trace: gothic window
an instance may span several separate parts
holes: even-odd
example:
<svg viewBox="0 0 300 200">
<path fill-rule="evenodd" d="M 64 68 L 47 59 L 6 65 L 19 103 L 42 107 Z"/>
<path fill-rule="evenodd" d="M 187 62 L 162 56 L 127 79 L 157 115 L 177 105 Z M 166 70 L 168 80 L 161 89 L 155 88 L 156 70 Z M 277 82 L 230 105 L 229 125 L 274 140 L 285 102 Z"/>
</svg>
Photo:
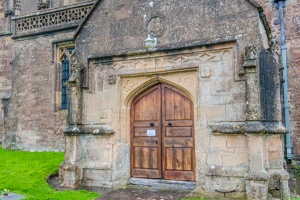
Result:
<svg viewBox="0 0 300 200">
<path fill-rule="evenodd" d="M 75 48 L 73 44 L 68 44 L 70 45 L 64 45 L 62 46 L 58 45 L 58 53 L 57 51 L 58 59 L 56 71 L 56 110 L 67 110 L 68 106 L 67 89 L 66 84 L 69 79 L 70 71 L 71 58 L 73 57 Z"/>
<path fill-rule="evenodd" d="M 69 78 L 69 61 L 68 59 L 64 59 L 61 64 L 62 64 L 62 90 L 61 94 L 62 92 L 61 99 L 62 97 L 61 109 L 63 110 L 67 110 L 67 105 L 68 101 L 67 96 L 67 90 L 66 85 L 65 85 Z"/>
</svg>

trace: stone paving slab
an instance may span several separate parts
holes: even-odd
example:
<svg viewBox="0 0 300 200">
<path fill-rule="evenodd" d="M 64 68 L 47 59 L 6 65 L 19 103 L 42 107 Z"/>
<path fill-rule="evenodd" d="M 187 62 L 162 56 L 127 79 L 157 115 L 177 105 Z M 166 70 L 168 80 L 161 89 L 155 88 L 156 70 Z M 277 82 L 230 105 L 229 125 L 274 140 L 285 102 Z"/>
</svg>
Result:
<svg viewBox="0 0 300 200">
<path fill-rule="evenodd" d="M 185 197 L 187 196 L 188 192 L 186 191 L 163 190 L 144 189 L 136 188 L 135 188 L 123 188 L 125 189 L 121 189 L 115 190 L 105 194 L 101 197 L 96 200 L 180 200 Z"/>
<path fill-rule="evenodd" d="M 1 200 L 20 200 L 26 198 L 25 196 L 20 195 L 13 193 L 9 193 L 9 195 L 7 196 L 2 196 L 1 194 L 0 199 Z"/>
</svg>

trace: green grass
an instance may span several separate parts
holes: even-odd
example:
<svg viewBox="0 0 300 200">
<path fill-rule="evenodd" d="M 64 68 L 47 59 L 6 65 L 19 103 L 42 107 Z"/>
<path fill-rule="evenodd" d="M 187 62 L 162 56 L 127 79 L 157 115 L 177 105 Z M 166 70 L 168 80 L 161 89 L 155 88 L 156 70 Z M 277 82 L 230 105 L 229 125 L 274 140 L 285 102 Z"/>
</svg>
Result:
<svg viewBox="0 0 300 200">
<path fill-rule="evenodd" d="M 8 189 L 12 192 L 23 195 L 27 197 L 26 199 L 53 200 L 91 200 L 96 198 L 100 196 L 99 194 L 85 191 L 82 190 L 78 191 L 56 191 L 47 184 L 46 180 L 47 176 L 57 172 L 59 164 L 63 161 L 64 153 L 46 152 L 29 152 L 17 151 L 3 150 L 0 145 L 0 190 Z"/>
</svg>

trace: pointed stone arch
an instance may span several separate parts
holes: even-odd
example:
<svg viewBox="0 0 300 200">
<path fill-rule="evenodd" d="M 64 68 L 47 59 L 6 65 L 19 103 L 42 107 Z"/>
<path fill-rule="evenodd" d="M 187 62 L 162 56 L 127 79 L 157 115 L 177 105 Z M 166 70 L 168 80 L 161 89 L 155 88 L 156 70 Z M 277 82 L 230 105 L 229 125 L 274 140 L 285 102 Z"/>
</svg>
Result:
<svg viewBox="0 0 300 200">
<path fill-rule="evenodd" d="M 193 101 L 195 99 L 193 95 L 185 88 L 181 86 L 180 85 L 166 79 L 159 77 L 155 77 L 145 82 L 134 89 L 129 93 L 125 99 L 124 104 L 126 107 L 130 107 L 131 104 L 134 99 L 142 93 L 148 89 L 152 87 L 157 84 L 165 84 L 173 87 L 177 89 L 187 96 L 187 97 Z"/>
<path fill-rule="evenodd" d="M 136 92 L 132 99 L 130 110 L 130 124 L 131 164 L 131 177 L 136 178 L 148 178 L 183 181 L 195 181 L 195 143 L 194 120 L 194 106 L 192 101 L 185 92 L 171 85 L 157 79 L 151 82 L 147 86 Z"/>
</svg>

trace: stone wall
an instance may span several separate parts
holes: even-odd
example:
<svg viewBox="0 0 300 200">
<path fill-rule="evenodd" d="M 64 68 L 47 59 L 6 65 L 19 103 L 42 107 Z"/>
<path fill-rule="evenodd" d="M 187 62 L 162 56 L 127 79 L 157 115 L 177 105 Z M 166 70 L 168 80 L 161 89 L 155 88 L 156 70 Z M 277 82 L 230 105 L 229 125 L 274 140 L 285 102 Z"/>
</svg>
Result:
<svg viewBox="0 0 300 200">
<path fill-rule="evenodd" d="M 1 12 L 0 17 L 0 33 L 6 30 L 6 21 L 4 13 L 5 13 L 5 0 L 1 0 L 0 3 L 0 14 Z"/>
<path fill-rule="evenodd" d="M 287 49 L 288 67 L 289 89 L 290 114 L 291 133 L 291 137 L 293 146 L 292 150 L 296 157 L 300 155 L 300 114 L 299 110 L 300 106 L 300 67 L 299 69 L 300 61 L 300 1 L 298 0 L 286 0 L 286 6 L 284 9 L 286 28 Z M 269 0 L 258 0 L 263 8 L 270 26 L 272 30 L 272 34 L 274 38 L 276 45 L 276 53 L 281 57 L 280 40 L 280 26 L 278 17 L 279 17 L 278 11 L 275 6 L 276 5 L 271 4 Z"/>
<path fill-rule="evenodd" d="M 0 46 L 1 50 L 0 65 L 1 78 L 0 83 L 1 89 L 0 98 L 11 98 L 3 101 L 5 113 L 0 112 L 1 128 L 0 135 L 4 148 L 40 151 L 64 151 L 63 131 L 66 127 L 66 119 L 67 111 L 60 109 L 60 98 L 61 79 L 61 71 L 58 47 L 60 44 L 72 43 L 74 30 L 91 8 L 93 1 L 78 4 L 83 1 L 68 1 L 65 5 L 74 4 L 78 5 L 67 6 L 60 8 L 54 8 L 50 6 L 48 10 L 47 9 L 33 14 L 37 8 L 38 1 L 16 1 L 15 17 L 10 14 L 4 15 L 4 11 L 12 9 L 13 5 L 6 4 L 4 9 L 3 5 L 4 1 L 0 0 L 0 9 L 2 9 L 3 16 L 0 16 L 0 27 L 6 30 L 0 30 Z M 6 114 L 6 118 L 4 122 L 4 135 L 3 132 L 3 115 Z"/>
<path fill-rule="evenodd" d="M 229 189 L 233 188 L 242 193 L 245 189 L 243 185 L 244 175 L 248 170 L 248 157 L 247 136 L 234 136 L 212 135 L 208 124 L 227 121 L 245 121 L 245 86 L 243 81 L 235 81 L 235 68 L 238 61 L 235 57 L 236 43 L 230 44 L 219 45 L 184 51 L 184 57 L 181 51 L 173 54 L 155 53 L 151 55 L 134 56 L 127 58 L 116 58 L 112 65 L 107 65 L 95 60 L 91 61 L 90 70 L 91 76 L 90 89 L 83 94 L 82 124 L 94 126 L 100 126 L 105 123 L 114 130 L 114 134 L 110 135 L 97 136 L 97 131 L 90 135 L 86 135 L 66 137 L 67 148 L 65 163 L 62 167 L 62 171 L 68 171 L 69 163 L 80 163 L 77 167 L 79 172 L 75 175 L 76 179 L 75 184 L 94 186 L 98 185 L 107 186 L 125 185 L 130 177 L 130 111 L 131 103 L 136 95 L 156 83 L 163 83 L 172 85 L 179 88 L 189 95 L 194 104 L 195 128 L 196 178 L 200 190 L 213 193 L 215 189 L 220 189 L 231 178 L 236 185 L 231 185 Z M 66 172 L 64 178 L 64 184 L 71 187 L 74 183 L 74 176 Z M 212 180 L 217 178 L 222 182 L 221 186 L 211 184 Z M 109 81 L 110 75 L 118 75 L 115 84 Z M 224 178 L 224 174 L 229 177 Z"/>
<path fill-rule="evenodd" d="M 12 94 L 10 103 L 8 109 L 8 117 L 5 122 L 5 131 L 3 144 L 3 148 L 44 151 L 64 151 L 63 131 L 66 126 L 66 117 L 67 111 L 62 110 L 58 111 L 55 110 L 55 102 L 56 62 L 53 56 L 56 49 L 52 43 L 59 40 L 69 40 L 72 36 L 72 32 L 61 33 L 44 36 L 15 40 L 15 54 L 12 63 L 13 75 L 14 79 L 12 87 Z"/>
<path fill-rule="evenodd" d="M 10 63 L 13 59 L 13 53 L 14 45 L 12 40 L 10 36 L 10 15 L 6 16 L 5 13 L 7 5 L 5 4 L 5 0 L 0 0 L 0 99 L 6 98 L 10 98 L 11 80 L 11 67 Z M 2 107 L 2 102 L 0 102 L 0 108 L 1 106 L 0 115 L 0 144 L 2 143 L 3 131 L 3 119 L 4 115 Z"/>
<path fill-rule="evenodd" d="M 5 99 L 10 98 L 11 94 L 11 90 L 12 74 L 10 62 L 13 60 L 13 43 L 10 37 L 11 36 L 0 36 L 0 89 L 1 87 L 0 93 L 0 97 L 1 99 Z M 2 141 L 3 133 L 3 129 L 4 113 L 2 107 L 3 107 L 2 102 L 0 104 L 1 108 L 0 113 L 0 123 L 1 127 L 0 132 L 0 144 Z"/>
<path fill-rule="evenodd" d="M 207 48 L 203 47 L 164 52 L 143 53 L 128 55 L 105 57 L 91 60 L 89 64 L 89 89 L 83 92 L 82 112 L 76 113 L 80 116 L 74 124 L 79 126 L 74 128 L 66 136 L 66 148 L 65 161 L 60 168 L 60 174 L 64 185 L 68 187 L 87 186 L 123 186 L 127 184 L 130 178 L 130 121 L 131 117 L 130 113 L 131 103 L 136 96 L 157 83 L 168 84 L 178 88 L 186 93 L 194 103 L 195 139 L 196 191 L 215 196 L 223 196 L 222 192 L 235 191 L 227 196 L 241 198 L 245 193 L 253 199 L 266 199 L 268 190 L 277 190 L 278 173 L 286 180 L 286 174 L 282 168 L 283 158 L 281 136 L 265 133 L 253 134 L 253 130 L 246 134 L 242 131 L 233 132 L 246 120 L 246 91 L 252 93 L 252 89 L 246 90 L 244 81 L 237 81 L 234 70 L 238 62 L 236 51 L 237 43 L 228 43 L 220 45 L 211 45 Z M 214 126 L 224 125 L 228 127 L 233 126 L 232 131 L 225 134 L 221 131 L 215 130 Z M 107 133 L 103 127 L 108 127 L 114 131 Z M 286 200 L 288 195 L 288 188 L 284 193 Z M 259 188 L 260 192 L 250 192 Z M 115 81 L 111 81 L 114 74 L 116 78 Z M 79 134 L 75 130 L 84 130 Z M 259 101 L 253 104 L 260 105 Z M 276 103 L 276 109 L 280 104 Z M 280 116 L 280 110 L 276 117 Z M 75 111 L 71 109 L 71 114 Z M 268 187 L 269 179 L 271 183 Z"/>
<path fill-rule="evenodd" d="M 283 160 L 281 136 L 285 130 L 280 121 L 281 120 L 278 73 L 265 74 L 269 68 L 264 62 L 272 61 L 274 71 L 278 70 L 274 56 L 262 48 L 269 48 L 265 28 L 259 17 L 260 7 L 247 1 L 168 1 L 114 1 L 100 1 L 86 21 L 76 32 L 76 52 L 80 62 L 84 69 L 84 73 L 72 72 L 74 77 L 68 88 L 73 101 L 69 111 L 71 122 L 65 134 L 67 147 L 65 161 L 60 168 L 60 173 L 64 186 L 75 187 L 82 185 L 120 186 L 130 182 L 130 158 L 133 151 L 131 136 L 131 104 L 138 95 L 155 84 L 161 83 L 171 85 L 186 94 L 193 103 L 194 114 L 196 191 L 219 196 L 231 191 L 230 197 L 240 197 L 246 194 L 248 199 L 267 199 L 268 190 L 279 189 L 270 183 L 274 180 L 283 184 L 287 183 L 287 174 L 283 168 Z M 148 33 L 159 40 L 156 49 L 148 50 L 143 45 Z M 274 93 L 268 97 L 272 104 L 265 103 L 266 91 Z M 289 189 L 284 187 L 284 198 L 289 199 Z M 83 77 L 84 89 L 78 87 L 81 83 Z M 266 59 L 265 55 L 270 55 L 270 60 Z M 271 87 L 266 87 L 271 83 Z"/>
<path fill-rule="evenodd" d="M 206 42 L 206 44 L 228 40 L 234 40 L 238 38 L 244 42 L 242 46 L 251 43 L 255 45 L 267 47 L 267 41 L 263 41 L 264 29 L 261 27 L 257 9 L 248 1 L 226 1 L 221 3 L 221 1 L 188 1 L 184 3 L 178 3 L 176 0 L 167 2 L 161 1 L 156 1 L 152 2 L 148 1 L 143 2 L 134 0 L 136 1 L 99 1 L 97 6 L 89 17 L 87 22 L 79 30 L 80 33 L 77 38 L 77 54 L 80 58 L 81 62 L 84 63 L 87 56 L 90 55 L 104 54 L 119 51 L 119 53 L 142 49 L 144 49 L 143 43 L 147 36 L 147 31 L 148 27 L 144 24 L 149 24 L 149 29 L 153 29 L 151 24 L 156 23 L 153 18 L 156 12 L 160 14 L 157 20 L 163 19 L 157 30 L 152 30 L 158 38 L 158 46 L 160 49 L 201 44 Z M 253 38 L 260 38 L 259 40 Z"/>
</svg>

